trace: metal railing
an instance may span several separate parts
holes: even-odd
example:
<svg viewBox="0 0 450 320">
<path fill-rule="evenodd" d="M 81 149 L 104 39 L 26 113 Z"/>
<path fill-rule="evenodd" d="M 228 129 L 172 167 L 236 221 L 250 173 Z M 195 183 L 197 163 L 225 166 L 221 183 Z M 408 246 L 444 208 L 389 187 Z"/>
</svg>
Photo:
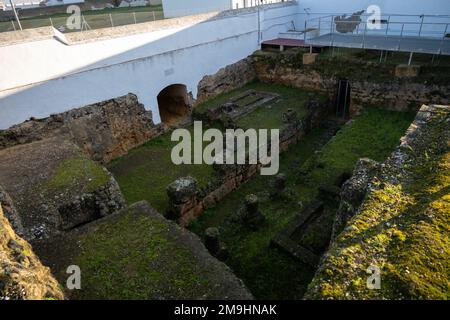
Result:
<svg viewBox="0 0 450 320">
<path fill-rule="evenodd" d="M 360 21 L 349 21 L 343 20 L 336 22 L 335 17 L 342 17 L 342 15 L 329 15 L 327 16 L 313 18 L 305 21 L 305 29 L 311 29 L 308 35 L 315 36 L 322 35 L 328 33 L 340 33 L 336 29 L 337 24 L 355 26 L 349 33 L 358 35 L 365 34 L 383 35 L 387 36 L 396 35 L 401 36 L 442 37 L 446 35 L 449 30 L 450 20 L 450 16 L 412 15 L 382 15 L 379 21 L 370 20 L 370 15 L 360 15 Z M 380 28 L 374 29 L 370 29 L 369 24 L 374 22 L 379 24 Z"/>
<path fill-rule="evenodd" d="M 295 0 L 231 0 L 231 4 L 232 8 L 230 9 L 237 9 L 254 7 L 262 5 L 272 4 L 284 2 L 291 2 Z"/>
<path fill-rule="evenodd" d="M 401 15 L 397 14 L 387 15 L 382 15 L 379 20 L 373 20 L 372 15 L 364 14 L 357 16 L 353 16 L 353 21 L 350 15 L 332 15 L 321 16 L 305 20 L 304 29 L 304 38 L 305 42 L 323 35 L 329 35 L 329 45 L 334 47 L 334 42 L 336 37 L 341 34 L 360 36 L 361 44 L 361 48 L 365 48 L 366 40 L 368 36 L 381 36 L 391 40 L 394 39 L 398 40 L 398 51 L 403 39 L 414 38 L 441 40 L 441 46 L 438 53 L 440 52 L 447 38 L 450 31 L 450 16 L 444 15 Z"/>
</svg>

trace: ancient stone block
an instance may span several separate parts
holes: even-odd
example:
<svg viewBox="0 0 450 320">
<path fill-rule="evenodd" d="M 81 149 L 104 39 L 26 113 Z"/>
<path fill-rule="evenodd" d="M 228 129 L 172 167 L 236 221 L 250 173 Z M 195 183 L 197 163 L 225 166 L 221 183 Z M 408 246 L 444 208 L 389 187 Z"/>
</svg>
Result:
<svg viewBox="0 0 450 320">
<path fill-rule="evenodd" d="M 132 148 L 161 133 L 162 127 L 153 124 L 151 111 L 146 111 L 143 105 L 138 102 L 136 95 L 128 93 L 128 95 L 90 105 L 58 114 L 42 119 L 31 119 L 21 124 L 16 125 L 6 130 L 0 131 L 0 149 L 57 136 L 63 136 L 68 140 L 72 141 L 89 154 L 94 161 L 108 162 L 114 158 L 124 155 Z"/>
<path fill-rule="evenodd" d="M 32 241 L 49 237 L 76 226 L 110 214 L 124 207 L 125 201 L 116 181 L 106 169 L 92 160 L 76 145 L 62 136 L 42 140 L 12 147 L 0 151 L 0 179 L 2 186 L 12 199 L 17 210 L 24 238 L 28 241 Z"/>
<path fill-rule="evenodd" d="M 303 64 L 306 65 L 314 64 L 318 55 L 317 53 L 306 53 L 304 54 L 303 55 Z"/>
<path fill-rule="evenodd" d="M 246 196 L 244 204 L 245 204 L 245 208 L 243 214 L 243 223 L 251 229 L 256 230 L 265 222 L 265 218 L 263 214 L 259 211 L 259 200 L 257 196 L 252 194 Z"/>
<path fill-rule="evenodd" d="M 332 239 L 334 239 L 343 229 L 349 219 L 354 216 L 365 197 L 368 189 L 370 180 L 375 176 L 380 167 L 379 163 L 373 160 L 365 158 L 361 158 L 356 164 L 352 176 L 347 180 L 346 180 L 342 186 L 340 194 L 341 200 L 333 225 Z"/>
<path fill-rule="evenodd" d="M 198 215 L 202 208 L 197 195 L 199 191 L 197 181 L 188 175 L 187 177 L 178 178 L 167 187 L 167 194 L 169 198 L 169 203 L 167 211 L 167 217 L 171 219 L 176 220 L 184 225 L 186 225 L 190 219 Z"/>
<path fill-rule="evenodd" d="M 416 77 L 419 75 L 420 71 L 420 66 L 418 65 L 397 65 L 395 69 L 395 76 L 399 78 L 409 78 Z"/>
</svg>

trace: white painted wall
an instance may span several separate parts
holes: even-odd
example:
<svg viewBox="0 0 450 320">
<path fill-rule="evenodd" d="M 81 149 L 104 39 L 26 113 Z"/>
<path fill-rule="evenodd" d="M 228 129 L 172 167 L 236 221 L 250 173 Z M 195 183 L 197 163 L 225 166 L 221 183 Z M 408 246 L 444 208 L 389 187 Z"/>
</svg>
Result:
<svg viewBox="0 0 450 320">
<path fill-rule="evenodd" d="M 202 13 L 218 11 L 222 11 L 231 9 L 231 0 L 182 0 L 184 1 L 176 0 L 162 0 L 165 17 L 173 17 L 184 16 Z"/>
<path fill-rule="evenodd" d="M 247 9 L 244 13 L 182 27 L 112 39 L 67 46 L 53 39 L 0 47 L 0 130 L 21 122 L 31 117 L 44 117 L 78 107 L 123 95 L 129 92 L 135 93 L 146 108 L 152 110 L 155 122 L 160 122 L 156 97 L 160 91 L 168 85 L 176 83 L 185 84 L 196 98 L 198 82 L 207 74 L 213 74 L 223 67 L 244 58 L 258 48 L 258 15 L 256 9 L 249 13 Z M 297 5 L 285 5 L 262 9 L 260 13 L 262 35 L 264 39 L 276 38 L 280 31 L 286 31 L 296 16 Z"/>
</svg>

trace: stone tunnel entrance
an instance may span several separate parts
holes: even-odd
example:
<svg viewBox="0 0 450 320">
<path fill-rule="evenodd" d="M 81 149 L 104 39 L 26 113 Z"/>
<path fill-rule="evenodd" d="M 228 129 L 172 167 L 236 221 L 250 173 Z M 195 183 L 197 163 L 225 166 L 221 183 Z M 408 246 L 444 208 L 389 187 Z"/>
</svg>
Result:
<svg viewBox="0 0 450 320">
<path fill-rule="evenodd" d="M 191 111 L 192 103 L 187 91 L 187 87 L 182 84 L 173 84 L 165 88 L 158 94 L 157 98 L 160 117 L 162 122 L 166 125 L 171 127 L 180 125 L 189 120 L 189 116 Z"/>
</svg>

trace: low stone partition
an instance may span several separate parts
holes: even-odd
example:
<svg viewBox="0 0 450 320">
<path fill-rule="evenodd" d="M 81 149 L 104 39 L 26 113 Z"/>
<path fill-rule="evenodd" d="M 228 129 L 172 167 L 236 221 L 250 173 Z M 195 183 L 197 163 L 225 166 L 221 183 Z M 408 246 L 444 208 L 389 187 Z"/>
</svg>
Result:
<svg viewBox="0 0 450 320">
<path fill-rule="evenodd" d="M 206 188 L 200 189 L 195 178 L 189 177 L 179 178 L 167 187 L 167 192 L 169 199 L 168 209 L 166 215 L 171 219 L 178 221 L 181 225 L 186 226 L 194 219 L 198 217 L 204 210 L 217 204 L 227 195 L 260 172 L 261 164 L 247 164 L 214 164 L 215 178 L 210 181 Z M 307 105 L 308 111 L 308 116 L 300 120 L 294 110 L 288 110 L 283 116 L 284 127 L 280 132 L 280 152 L 286 151 L 290 146 L 295 144 L 307 133 L 327 116 L 330 110 L 330 105 L 329 101 L 322 104 L 312 99 Z"/>
<path fill-rule="evenodd" d="M 130 149 L 139 145 L 162 132 L 162 126 L 153 124 L 151 111 L 146 111 L 143 105 L 138 100 L 136 95 L 130 93 L 128 95 L 112 99 L 62 113 L 52 115 L 48 118 L 38 119 L 33 118 L 21 124 L 16 125 L 6 130 L 0 130 L 0 150 L 17 145 L 28 143 L 56 136 L 63 136 L 72 141 L 89 154 L 93 160 L 105 163 L 115 158 L 126 154 Z"/>
<path fill-rule="evenodd" d="M 258 108 L 279 98 L 279 95 L 271 92 L 265 92 L 253 90 L 248 90 L 232 98 L 227 102 L 208 109 L 203 113 L 194 112 L 193 116 L 197 119 L 212 122 L 217 121 L 222 122 L 222 125 L 227 125 L 226 120 L 230 120 L 233 121 L 241 117 L 254 111 Z"/>
</svg>

